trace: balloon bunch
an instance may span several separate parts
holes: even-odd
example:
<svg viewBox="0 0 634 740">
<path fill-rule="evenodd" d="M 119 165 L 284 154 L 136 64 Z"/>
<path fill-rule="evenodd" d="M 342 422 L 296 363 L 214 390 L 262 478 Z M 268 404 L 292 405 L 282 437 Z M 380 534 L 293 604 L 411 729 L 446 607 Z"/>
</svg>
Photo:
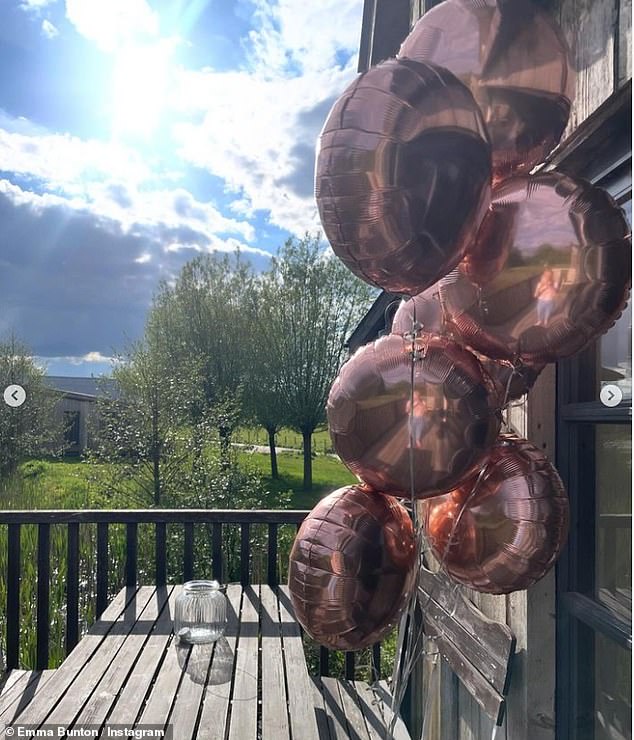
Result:
<svg viewBox="0 0 634 740">
<path fill-rule="evenodd" d="M 562 137 L 572 102 L 574 75 L 564 37 L 548 15 L 525 0 L 445 0 L 421 18 L 401 47 L 400 54 L 360 75 L 335 103 L 324 126 L 317 149 L 316 198 L 324 230 L 336 255 L 359 277 L 390 292 L 406 296 L 394 317 L 391 334 L 361 348 L 343 367 L 330 392 L 326 411 L 335 450 L 361 484 L 335 492 L 318 504 L 301 527 L 292 551 L 289 584 L 298 618 L 310 635 L 331 648 L 360 649 L 381 638 L 413 600 L 413 585 L 424 542 L 448 578 L 482 592 L 507 593 L 530 586 L 553 566 L 565 542 L 568 524 L 568 501 L 556 469 L 532 443 L 499 433 L 506 404 L 528 392 L 546 364 L 574 354 L 612 326 L 628 299 L 631 275 L 631 247 L 625 215 L 608 194 L 586 182 L 553 171 L 530 174 Z M 399 498 L 412 501 L 412 522 Z"/>
</svg>

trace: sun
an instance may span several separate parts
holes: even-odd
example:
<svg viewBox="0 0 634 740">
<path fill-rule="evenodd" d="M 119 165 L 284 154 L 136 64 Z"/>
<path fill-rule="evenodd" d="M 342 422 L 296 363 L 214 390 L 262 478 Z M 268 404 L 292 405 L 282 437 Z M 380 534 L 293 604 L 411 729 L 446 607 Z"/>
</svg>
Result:
<svg viewBox="0 0 634 740">
<path fill-rule="evenodd" d="M 130 45 L 119 50 L 116 54 L 113 68 L 111 106 L 112 110 L 111 121 L 113 134 L 116 138 L 141 137 L 153 134 L 159 126 L 168 104 L 172 75 L 172 46 L 164 43 Z"/>
</svg>

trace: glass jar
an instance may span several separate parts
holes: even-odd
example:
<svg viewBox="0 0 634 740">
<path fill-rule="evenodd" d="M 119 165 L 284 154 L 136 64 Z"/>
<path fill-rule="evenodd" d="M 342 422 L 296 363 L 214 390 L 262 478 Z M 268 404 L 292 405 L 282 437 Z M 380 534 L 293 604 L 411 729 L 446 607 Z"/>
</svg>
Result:
<svg viewBox="0 0 634 740">
<path fill-rule="evenodd" d="M 226 629 L 227 619 L 226 596 L 222 593 L 218 581 L 194 580 L 184 584 L 181 592 L 176 598 L 174 620 L 174 632 L 179 640 L 187 643 L 198 644 L 214 642 L 223 635 Z"/>
</svg>

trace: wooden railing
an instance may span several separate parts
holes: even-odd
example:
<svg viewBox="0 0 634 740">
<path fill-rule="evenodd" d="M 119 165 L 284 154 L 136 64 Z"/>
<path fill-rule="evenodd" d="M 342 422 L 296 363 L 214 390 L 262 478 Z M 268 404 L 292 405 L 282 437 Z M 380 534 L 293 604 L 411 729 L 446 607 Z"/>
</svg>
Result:
<svg viewBox="0 0 634 740">
<path fill-rule="evenodd" d="M 51 572 L 50 541 L 51 525 L 67 526 L 67 536 L 65 606 L 65 650 L 67 655 L 80 639 L 79 595 L 80 591 L 80 525 L 96 525 L 96 575 L 95 612 L 97 619 L 107 607 L 110 563 L 109 552 L 109 525 L 125 525 L 125 561 L 123 586 L 138 586 L 138 527 L 144 524 L 154 525 L 154 581 L 158 586 L 166 584 L 168 546 L 167 525 L 182 525 L 182 580 L 186 581 L 198 576 L 195 570 L 194 544 L 195 527 L 206 525 L 211 531 L 212 576 L 222 583 L 225 575 L 223 559 L 223 533 L 226 525 L 239 525 L 239 580 L 243 586 L 252 582 L 251 527 L 264 524 L 268 531 L 266 551 L 266 583 L 273 587 L 279 585 L 278 530 L 279 525 L 294 525 L 297 529 L 309 512 L 302 510 L 235 510 L 153 509 L 149 510 L 72 510 L 0 511 L 0 526 L 7 525 L 6 620 L 6 669 L 19 668 L 21 626 L 20 621 L 21 528 L 29 525 L 37 527 L 36 651 L 35 668 L 41 670 L 49 666 L 49 625 Z M 319 675 L 330 676 L 330 650 L 320 647 L 318 665 Z M 356 679 L 355 653 L 345 653 L 345 674 L 348 679 Z M 380 674 L 380 644 L 372 649 L 371 671 L 374 678 Z"/>
</svg>

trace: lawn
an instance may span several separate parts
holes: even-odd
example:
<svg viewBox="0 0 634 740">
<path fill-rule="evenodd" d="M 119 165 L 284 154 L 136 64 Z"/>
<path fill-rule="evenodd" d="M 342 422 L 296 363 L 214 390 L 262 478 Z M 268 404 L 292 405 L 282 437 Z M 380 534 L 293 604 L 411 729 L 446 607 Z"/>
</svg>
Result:
<svg viewBox="0 0 634 740">
<path fill-rule="evenodd" d="M 22 476 L 7 488 L 0 487 L 0 509 L 85 508 L 110 508 L 114 503 L 99 493 L 90 479 L 94 470 L 92 466 L 78 459 L 68 459 L 59 461 L 35 460 L 24 463 L 21 468 Z M 291 507 L 298 509 L 311 509 L 319 499 L 337 488 L 355 482 L 355 478 L 338 459 L 329 455 L 318 455 L 313 458 L 313 489 L 310 493 L 303 490 L 303 461 L 301 453 L 279 453 L 278 458 L 279 480 L 271 480 L 269 454 L 254 452 L 238 451 L 238 458 L 241 463 L 257 470 L 262 477 L 265 484 L 272 492 L 292 491 Z"/>
<path fill-rule="evenodd" d="M 259 471 L 268 487 L 273 491 L 293 491 L 291 507 L 301 509 L 305 508 L 311 509 L 323 496 L 340 487 L 356 482 L 356 479 L 337 458 L 327 455 L 319 455 L 313 458 L 313 489 L 310 493 L 303 490 L 303 458 L 301 453 L 288 453 L 278 454 L 278 468 L 280 476 L 279 480 L 273 480 L 270 476 L 270 462 L 268 454 L 244 452 L 238 452 L 240 461 L 255 468 Z"/>
<path fill-rule="evenodd" d="M 237 443 L 268 446 L 268 436 L 266 431 L 260 427 L 244 427 L 236 430 L 233 436 L 233 441 Z M 295 431 L 287 428 L 283 428 L 276 434 L 276 443 L 278 447 L 282 447 L 293 448 L 298 450 L 302 449 L 302 436 Z M 325 427 L 315 431 L 312 436 L 312 448 L 315 453 L 325 453 L 332 452 L 332 442 L 328 431 Z"/>
</svg>

